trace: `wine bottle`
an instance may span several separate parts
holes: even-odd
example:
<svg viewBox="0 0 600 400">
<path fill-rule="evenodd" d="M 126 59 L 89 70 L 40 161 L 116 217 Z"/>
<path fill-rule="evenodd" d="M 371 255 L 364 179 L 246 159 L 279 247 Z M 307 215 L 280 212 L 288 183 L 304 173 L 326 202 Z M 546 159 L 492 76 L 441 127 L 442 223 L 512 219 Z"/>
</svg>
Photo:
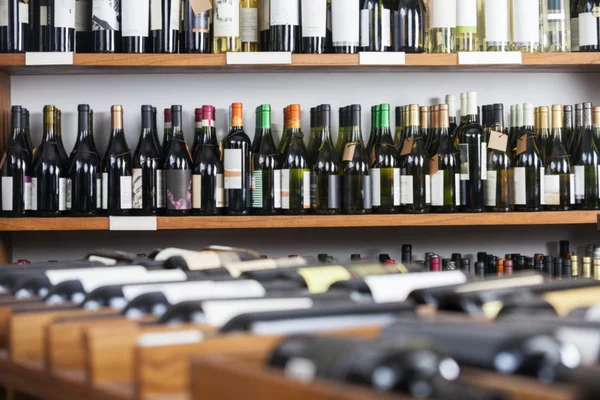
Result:
<svg viewBox="0 0 600 400">
<path fill-rule="evenodd" d="M 466 96 L 466 111 L 464 127 L 460 131 L 458 138 L 460 159 L 461 165 L 460 171 L 461 177 L 461 197 L 462 211 L 471 212 L 480 212 L 484 211 L 484 182 L 487 178 L 487 146 L 485 133 L 482 127 L 477 120 L 477 94 L 474 92 L 468 92 Z"/>
<path fill-rule="evenodd" d="M 600 32 L 598 30 L 599 21 L 597 9 L 600 5 L 596 0 L 583 0 L 579 2 L 577 11 L 578 15 L 578 25 L 579 51 L 584 52 L 595 52 L 600 50 L 599 41 Z"/>
<path fill-rule="evenodd" d="M 258 24 L 259 12 L 258 8 L 259 4 L 259 0 L 241 0 L 240 3 L 241 8 L 240 12 L 241 24 L 241 41 L 242 51 L 247 52 L 256 52 L 259 48 L 259 39 Z"/>
<path fill-rule="evenodd" d="M 165 172 L 165 195 L 166 210 L 167 215 L 189 215 L 192 207 L 192 162 L 188 146 L 183 133 L 182 116 L 182 106 L 178 105 L 171 106 L 173 136 L 167 151 L 164 156 L 165 161 L 162 168 Z"/>
<path fill-rule="evenodd" d="M 552 105 L 552 131 L 551 138 L 546 159 L 544 182 L 544 209 L 552 211 L 565 210 L 569 210 L 575 202 L 575 179 L 572 173 L 572 166 L 562 141 L 562 106 L 558 105 Z"/>
<path fill-rule="evenodd" d="M 119 105 L 113 105 L 111 108 L 111 134 L 108 146 L 102 164 L 102 207 L 104 211 L 110 215 L 128 215 L 132 207 L 132 158 L 130 150 L 127 144 L 125 134 L 123 128 L 123 107 Z"/>
<path fill-rule="evenodd" d="M 372 208 L 371 180 L 368 157 L 362 136 L 361 127 L 361 105 L 354 104 L 349 107 L 347 134 L 347 142 L 344 146 L 342 158 L 342 212 L 348 214 L 361 214 L 370 213 Z"/>
<path fill-rule="evenodd" d="M 153 53 L 176 53 L 179 49 L 179 35 L 181 20 L 180 10 L 181 4 L 181 0 L 150 0 L 150 38 L 151 44 L 150 48 Z"/>
<path fill-rule="evenodd" d="M 405 106 L 397 106 L 395 109 L 395 121 L 394 144 L 397 149 L 398 148 L 398 144 L 404 141 L 405 120 L 404 116 L 405 112 Z"/>
<path fill-rule="evenodd" d="M 570 20 L 568 16 L 570 13 L 570 4 L 569 0 L 542 0 L 542 8 L 543 12 L 542 17 L 544 34 L 543 41 L 543 51 L 548 52 L 569 52 L 571 44 L 571 33 Z M 581 25 L 582 21 L 579 21 L 580 26 L 579 31 L 581 37 Z"/>
<path fill-rule="evenodd" d="M 590 118 L 592 113 L 589 109 L 584 109 L 583 124 L 584 128 L 581 134 L 581 142 L 576 155 L 574 163 L 575 181 L 575 208 L 580 209 L 596 209 L 600 208 L 599 189 L 598 183 L 600 176 L 599 153 L 597 139 L 600 132 L 600 108 L 594 106 L 593 113 L 593 129 L 590 122 Z"/>
<path fill-rule="evenodd" d="M 393 51 L 399 51 L 409 53 L 422 53 L 424 50 L 425 26 L 424 22 L 425 14 L 425 8 L 422 0 L 413 1 L 401 0 L 395 0 L 391 8 L 391 39 Z"/>
<path fill-rule="evenodd" d="M 251 151 L 253 160 L 252 181 L 252 213 L 261 215 L 277 213 L 281 206 L 281 178 L 280 159 L 272 136 L 271 127 L 271 106 L 266 104 L 257 107 L 257 116 L 256 129 Z"/>
<path fill-rule="evenodd" d="M 92 0 L 75 0 L 75 51 L 78 53 L 90 53 L 93 51 L 92 28 Z"/>
<path fill-rule="evenodd" d="M 161 169 L 161 161 L 163 157 L 159 144 L 154 134 L 152 125 L 153 109 L 152 105 L 143 105 L 141 108 L 141 131 L 139 140 L 133 156 L 132 173 L 133 184 L 132 188 L 133 192 L 133 202 L 132 206 L 134 214 L 143 215 L 157 215 L 160 204 L 164 204 L 164 200 L 158 197 L 163 194 L 159 190 L 159 180 L 158 176 Z"/>
<path fill-rule="evenodd" d="M 270 0 L 270 51 L 301 52 L 300 21 L 300 17 L 299 0 Z"/>
<path fill-rule="evenodd" d="M 452 53 L 456 52 L 456 25 L 457 7 L 456 0 L 435 0 L 430 3 L 431 11 L 431 15 L 429 37 L 430 42 L 429 53 Z"/>
<path fill-rule="evenodd" d="M 223 145 L 224 181 L 226 213 L 230 215 L 243 215 L 248 214 L 251 193 L 250 192 L 250 151 L 251 143 L 249 138 L 245 132 L 243 126 L 243 107 L 242 103 L 233 103 L 231 107 L 232 116 L 231 129 L 224 141 Z"/>
<path fill-rule="evenodd" d="M 448 133 L 453 139 L 457 127 L 456 118 L 456 107 L 455 103 L 456 101 L 454 95 L 446 95 L 445 99 L 445 103 L 448 109 L 448 119 L 449 117 L 448 126 Z M 439 122 L 442 123 L 442 121 Z"/>
<path fill-rule="evenodd" d="M 0 53 L 10 53 L 23 52 L 27 50 L 27 38 L 29 30 L 29 5 L 26 1 L 20 0 L 8 0 L 4 2 L 2 9 L 0 10 L 3 15 L 0 21 Z"/>
<path fill-rule="evenodd" d="M 570 6 L 570 15 L 571 37 L 571 52 L 578 52 L 579 50 L 579 3 L 585 0 L 572 0 Z"/>
<path fill-rule="evenodd" d="M 288 106 L 283 109 L 284 120 L 282 136 L 278 147 L 278 153 L 283 154 L 289 142 L 289 106 Z"/>
<path fill-rule="evenodd" d="M 3 217 L 13 217 L 24 216 L 31 208 L 30 202 L 31 198 L 31 175 L 29 177 L 31 165 L 31 152 L 27 150 L 27 142 L 22 125 L 22 106 L 12 106 L 11 111 L 11 127 L 12 133 L 8 149 L 4 154 L 0 170 L 2 194 L 2 201 L 1 208 Z"/>
<path fill-rule="evenodd" d="M 301 131 L 300 124 L 300 106 L 296 104 L 292 104 L 289 109 L 290 139 L 289 144 L 282 156 L 281 165 L 281 205 L 283 213 L 288 214 L 306 214 L 310 207 L 310 171 L 308 161 L 308 154 L 303 139 L 304 135 Z"/>
<path fill-rule="evenodd" d="M 347 141 L 346 129 L 348 124 L 347 121 L 349 106 L 339 107 L 339 126 L 337 139 L 336 143 L 336 147 L 335 149 L 341 163 L 343 156 L 343 152 L 346 144 L 348 140 Z"/>
<path fill-rule="evenodd" d="M 352 54 L 358 52 L 360 41 L 359 29 L 360 21 L 360 11 L 359 0 L 332 0 L 331 4 L 332 24 L 332 44 L 334 53 Z"/>
<path fill-rule="evenodd" d="M 172 129 L 172 116 L 170 108 L 164 108 L 164 131 L 162 143 L 162 154 L 166 154 L 170 145 L 171 140 L 173 136 Z"/>
<path fill-rule="evenodd" d="M 55 106 L 49 105 L 44 107 L 44 122 L 42 143 L 39 148 L 37 159 L 33 167 L 32 186 L 32 207 L 38 216 L 58 216 L 66 211 L 66 203 L 67 159 L 60 150 L 57 139 L 55 129 Z"/>
<path fill-rule="evenodd" d="M 430 127 L 431 115 L 431 111 L 429 106 L 420 106 L 420 125 L 421 133 L 424 139 L 426 155 L 432 154 L 431 151 L 436 152 L 438 148 L 432 148 L 434 145 L 434 141 L 437 145 L 437 141 L 434 136 L 435 133 L 432 127 Z"/>
<path fill-rule="evenodd" d="M 515 153 L 517 140 L 520 135 L 521 128 L 517 126 L 517 116 L 516 105 L 510 105 L 510 125 L 508 129 L 508 146 L 511 150 L 513 155 Z"/>
<path fill-rule="evenodd" d="M 466 52 L 479 51 L 478 29 L 477 16 L 477 4 L 476 0 L 457 0 L 456 19 L 457 24 L 456 29 L 456 47 L 457 51 Z"/>
<path fill-rule="evenodd" d="M 189 0 L 185 0 L 183 12 L 184 12 L 182 39 L 182 52 L 187 53 L 210 53 L 212 41 L 211 37 L 212 23 L 211 10 L 194 10 L 195 3 Z"/>
<path fill-rule="evenodd" d="M 202 108 L 197 108 L 194 110 L 195 120 L 194 138 L 191 151 L 192 157 L 192 159 L 194 154 L 195 154 L 198 147 L 200 143 L 200 141 L 202 134 Z"/>
<path fill-rule="evenodd" d="M 31 138 L 30 129 L 30 114 L 27 108 L 22 108 L 22 120 L 21 125 L 23 130 L 23 134 L 25 139 L 27 151 L 31 154 L 32 154 L 33 150 L 33 146 Z"/>
<path fill-rule="evenodd" d="M 92 0 L 92 42 L 93 52 L 100 53 L 111 53 L 118 52 L 121 41 L 120 34 L 120 15 L 119 2 L 108 0 Z"/>
<path fill-rule="evenodd" d="M 526 103 L 522 105 L 524 125 L 516 141 L 515 164 L 513 171 L 513 185 L 515 210 L 520 211 L 541 211 L 542 199 L 545 194 L 542 192 L 544 176 L 544 166 L 540 146 L 539 138 L 535 131 L 534 125 L 533 104 Z"/>
<path fill-rule="evenodd" d="M 526 0 L 522 1 L 512 1 L 511 29 L 511 46 L 513 50 L 523 52 L 532 53 L 541 51 L 540 46 L 540 31 L 539 27 L 540 15 L 540 11 L 539 0 Z"/>
<path fill-rule="evenodd" d="M 327 104 L 323 104 L 318 107 L 319 117 L 319 136 L 315 143 L 321 143 L 316 150 L 311 163 L 311 207 L 316 214 L 336 214 L 340 212 L 341 206 L 340 195 L 341 185 L 339 171 L 340 173 L 340 163 L 332 142 L 330 135 L 330 113 L 331 107 Z"/>
<path fill-rule="evenodd" d="M 447 117 L 449 108 L 447 104 L 441 104 L 439 111 L 439 145 L 437 154 L 434 154 L 429 163 L 429 168 L 431 179 L 431 201 L 432 211 L 437 212 L 457 212 L 460 205 L 460 180 L 458 152 L 455 139 L 450 133 L 449 117 Z"/>
<path fill-rule="evenodd" d="M 122 40 L 122 53 L 146 53 L 149 49 L 148 43 L 149 31 L 150 0 L 144 0 L 140 1 L 132 0 L 121 0 L 121 18 Z"/>
<path fill-rule="evenodd" d="M 90 127 L 90 107 L 86 104 L 78 105 L 78 135 L 76 144 L 73 151 L 68 174 L 70 182 L 71 194 L 70 205 L 70 214 L 74 216 L 88 216 L 95 215 L 101 207 L 102 184 L 100 170 L 100 157 L 96 148 Z"/>
<path fill-rule="evenodd" d="M 564 105 L 563 108 L 563 129 L 564 135 L 563 139 L 567 152 L 571 158 L 572 162 L 575 160 L 573 159 L 574 155 L 573 147 L 574 137 L 573 110 L 572 105 Z"/>
<path fill-rule="evenodd" d="M 327 37 L 326 33 L 327 29 L 327 0 L 301 0 L 301 25 L 302 43 L 301 48 L 303 53 L 320 54 L 326 52 Z"/>
<path fill-rule="evenodd" d="M 485 40 L 484 46 L 485 51 L 507 51 L 509 44 L 509 0 L 490 0 L 485 2 L 484 6 L 485 20 L 485 24 L 484 28 Z"/>
<path fill-rule="evenodd" d="M 544 160 L 544 165 L 546 165 L 548 161 L 549 148 L 551 139 L 550 135 L 549 114 L 549 108 L 546 106 L 542 106 L 538 108 L 538 132 L 540 143 L 542 155 L 542 159 Z M 545 199 L 545 197 L 542 198 Z"/>
<path fill-rule="evenodd" d="M 259 51 L 264 52 L 269 51 L 270 47 L 270 0 L 260 0 L 259 9 L 259 28 L 260 32 L 259 43 Z"/>
<path fill-rule="evenodd" d="M 48 7 L 49 35 L 49 51 L 56 52 L 73 52 L 75 40 L 75 0 L 49 0 Z"/>
<path fill-rule="evenodd" d="M 375 105 L 371 107 L 371 130 L 369 135 L 369 139 L 367 145 L 367 153 L 369 156 L 369 165 L 371 166 L 375 158 L 374 152 L 374 143 L 380 141 L 381 129 L 380 121 L 381 105 Z"/>
<path fill-rule="evenodd" d="M 242 24 L 240 14 L 241 5 L 239 0 L 228 0 L 214 3 L 213 16 L 213 53 L 238 52 L 242 50 L 240 32 L 240 28 Z M 248 44 L 251 42 L 245 42 Z"/>
<path fill-rule="evenodd" d="M 372 151 L 374 156 L 371 166 L 372 198 L 373 213 L 394 213 L 400 210 L 400 168 L 398 151 L 394 145 L 391 135 L 390 124 L 390 108 L 389 104 L 381 104 L 379 113 L 377 113 L 376 128 L 379 133 L 376 138 Z"/>
<path fill-rule="evenodd" d="M 402 211 L 408 213 L 424 213 L 429 212 L 431 202 L 430 197 L 430 189 L 429 158 L 426 153 L 426 146 L 423 132 L 420 128 L 419 106 L 412 103 L 409 107 L 409 114 L 404 142 L 402 146 L 400 154 L 401 180 L 401 197 Z"/>
<path fill-rule="evenodd" d="M 61 109 L 55 108 L 55 134 L 58 147 L 64 158 L 64 159 L 68 160 L 69 158 L 63 143 L 62 136 L 62 114 Z M 67 169 L 69 165 L 67 162 Z"/>
<path fill-rule="evenodd" d="M 484 185 L 486 211 L 497 212 L 502 212 L 511 211 L 512 207 L 511 201 L 512 197 L 511 166 L 511 161 L 508 144 L 508 136 L 505 134 L 506 130 L 504 126 L 504 108 L 502 104 L 495 104 L 491 107 L 491 114 L 490 131 L 487 149 L 487 179 Z"/>
<path fill-rule="evenodd" d="M 310 161 L 315 153 L 315 149 L 314 149 L 317 131 L 319 124 L 317 123 L 318 115 L 318 107 L 311 107 L 310 112 L 310 127 L 309 140 L 307 148 L 309 159 Z"/>
<path fill-rule="evenodd" d="M 389 0 L 362 0 L 362 4 L 360 14 L 360 41 L 361 51 L 391 51 L 391 8 Z"/>
<path fill-rule="evenodd" d="M 47 51 L 48 47 L 48 23 L 47 12 L 48 0 L 28 0 L 29 8 L 29 15 L 30 41 L 27 47 L 27 51 Z"/>
</svg>

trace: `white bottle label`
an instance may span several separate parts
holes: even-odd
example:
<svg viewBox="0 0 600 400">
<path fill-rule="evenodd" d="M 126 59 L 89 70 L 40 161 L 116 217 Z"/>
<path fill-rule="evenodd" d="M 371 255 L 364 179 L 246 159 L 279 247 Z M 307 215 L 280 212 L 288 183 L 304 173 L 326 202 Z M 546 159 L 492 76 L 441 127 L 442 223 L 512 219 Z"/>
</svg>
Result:
<svg viewBox="0 0 600 400">
<path fill-rule="evenodd" d="M 8 0 L 0 0 L 0 27 L 4 27 L 8 26 L 8 16 L 9 12 L 8 7 Z"/>
<path fill-rule="evenodd" d="M 513 195 L 515 205 L 526 205 L 526 167 L 515 167 L 513 174 L 513 190 L 514 194 Z"/>
<path fill-rule="evenodd" d="M 391 46 L 391 14 L 389 9 L 383 8 L 382 11 L 382 38 L 382 43 L 384 47 L 388 46 L 387 47 Z M 453 0 L 446 0 L 451 1 Z"/>
<path fill-rule="evenodd" d="M 431 204 L 431 177 L 428 173 L 426 176 L 425 174 L 425 200 L 426 204 Z"/>
<path fill-rule="evenodd" d="M 401 204 L 413 204 L 413 175 L 403 175 L 400 177 L 401 189 Z"/>
<path fill-rule="evenodd" d="M 214 24 L 213 28 L 215 37 L 240 37 L 240 7 L 239 0 L 221 0 L 215 3 L 215 9 L 213 10 L 214 16 Z"/>
<path fill-rule="evenodd" d="M 360 24 L 360 11 L 359 0 L 332 0 L 332 38 L 333 46 L 359 46 L 360 34 L 359 28 Z"/>
<path fill-rule="evenodd" d="M 591 12 L 585 13 L 579 13 L 579 46 L 594 46 L 598 45 L 598 34 L 597 30 L 598 20 Z"/>
<path fill-rule="evenodd" d="M 65 191 L 66 201 L 65 199 L 66 204 L 66 208 L 67 210 L 71 210 L 72 206 L 72 181 L 69 177 L 66 180 L 66 187 Z"/>
<path fill-rule="evenodd" d="M 545 200 L 544 204 L 549 205 L 560 205 L 560 180 L 558 175 L 545 175 L 544 177 L 545 189 L 544 187 Z"/>
<path fill-rule="evenodd" d="M 486 181 L 487 177 L 487 143 L 483 142 L 481 144 L 481 179 Z"/>
<path fill-rule="evenodd" d="M 429 4 L 431 16 L 430 28 L 456 28 L 456 23 L 457 9 L 456 0 L 434 0 Z"/>
<path fill-rule="evenodd" d="M 241 11 L 241 42 L 258 42 L 258 8 L 242 8 Z"/>
<path fill-rule="evenodd" d="M 132 168 L 132 177 L 133 187 L 132 191 L 133 201 L 133 209 L 143 209 L 143 189 L 142 168 Z"/>
<path fill-rule="evenodd" d="M 506 43 L 508 40 L 508 0 L 486 0 L 485 5 L 485 35 L 487 43 Z"/>
<path fill-rule="evenodd" d="M 92 11 L 93 16 L 92 23 L 92 31 L 107 30 L 120 30 L 119 19 L 119 2 L 114 0 L 93 0 Z M 159 4 L 160 8 L 160 0 L 157 0 Z"/>
<path fill-rule="evenodd" d="M 485 194 L 484 198 L 486 206 L 496 206 L 496 194 L 497 172 L 495 171 L 487 171 L 487 179 L 484 184 L 485 188 Z"/>
<path fill-rule="evenodd" d="M 148 37 L 149 33 L 149 0 L 121 0 L 121 10 L 122 32 L 122 37 Z M 173 3 L 177 3 L 175 0 Z"/>
<path fill-rule="evenodd" d="M 370 12 L 367 8 L 367 10 L 360 10 L 360 47 L 368 47 L 370 40 Z"/>
<path fill-rule="evenodd" d="M 40 6 L 40 25 L 42 26 L 46 26 L 48 25 L 48 21 L 47 6 Z"/>
<path fill-rule="evenodd" d="M 68 28 L 75 29 L 75 0 L 54 0 L 54 22 L 56 28 Z"/>
<path fill-rule="evenodd" d="M 170 9 L 170 29 L 173 30 L 179 31 L 180 30 L 181 18 L 181 1 L 179 1 L 171 0 Z M 239 12 L 239 7 L 238 10 Z"/>
<path fill-rule="evenodd" d="M 34 210 L 34 211 L 38 209 L 38 205 L 37 198 L 38 200 L 37 191 L 37 178 L 33 177 L 32 176 L 31 185 L 31 209 Z"/>
<path fill-rule="evenodd" d="M 76 12 L 75 17 L 75 30 L 78 32 L 90 32 L 92 28 L 91 23 L 92 4 L 92 0 L 76 0 L 75 7 Z"/>
<path fill-rule="evenodd" d="M 470 167 L 469 162 L 469 145 L 465 143 L 459 144 L 460 164 L 460 180 L 469 180 L 470 176 L 470 170 L 469 172 Z"/>
<path fill-rule="evenodd" d="M 13 177 L 9 176 L 3 176 L 1 180 L 2 186 L 1 185 L 2 193 L 2 211 L 13 211 Z"/>
<path fill-rule="evenodd" d="M 579 18 L 577 17 L 571 19 L 571 51 L 574 52 L 578 52 L 579 50 Z"/>
<path fill-rule="evenodd" d="M 282 209 L 290 209 L 290 200 L 289 195 L 290 195 L 289 191 L 290 169 L 281 169 L 281 205 Z"/>
<path fill-rule="evenodd" d="M 455 205 L 460 207 L 461 203 L 461 174 L 457 173 L 456 175 L 455 173 Z"/>
<path fill-rule="evenodd" d="M 376 207 L 381 205 L 381 187 L 380 168 L 372 168 L 370 172 L 371 176 L 372 188 L 372 207 Z"/>
<path fill-rule="evenodd" d="M 99 211 L 103 208 L 103 202 L 102 204 L 103 198 L 103 192 L 102 175 L 98 175 L 100 176 L 96 179 L 96 206 Z"/>
<path fill-rule="evenodd" d="M 222 174 L 217 174 L 217 187 L 215 193 L 216 200 L 215 198 L 216 206 L 218 208 L 222 208 L 225 206 L 224 203 L 224 175 Z"/>
<path fill-rule="evenodd" d="M 400 206 L 401 204 L 401 196 L 400 169 L 398 168 L 394 168 L 393 171 L 393 205 L 396 206 Z"/>
<path fill-rule="evenodd" d="M 540 201 L 541 205 L 545 205 L 546 204 L 545 185 L 545 173 L 543 168 L 540 168 L 540 189 L 541 197 Z"/>
<path fill-rule="evenodd" d="M 165 206 L 166 183 L 165 176 L 165 170 L 157 170 L 156 181 L 156 185 L 157 191 L 156 195 L 157 197 L 156 201 L 157 205 L 157 208 L 164 208 Z"/>
<path fill-rule="evenodd" d="M 260 16 L 259 25 L 260 31 L 262 31 L 269 30 L 270 26 L 270 0 L 260 0 L 259 8 L 260 12 Z"/>
<path fill-rule="evenodd" d="M 302 32 L 302 37 L 326 37 L 327 6 L 327 0 L 302 0 L 302 16 L 301 20 Z"/>
<path fill-rule="evenodd" d="M 224 189 L 242 189 L 242 149 L 224 149 Z"/>
<path fill-rule="evenodd" d="M 270 26 L 281 25 L 299 25 L 299 0 L 279 0 L 275 1 L 270 1 Z"/>
<path fill-rule="evenodd" d="M 195 209 L 200 209 L 201 207 L 201 175 L 193 175 L 192 178 L 192 208 Z"/>
<path fill-rule="evenodd" d="M 67 179 L 65 178 L 59 178 L 59 185 L 58 189 L 59 201 L 59 211 L 65 211 L 66 209 L 66 183 Z"/>
<path fill-rule="evenodd" d="M 444 206 L 444 170 L 439 170 L 434 174 L 432 175 L 431 180 L 431 190 L 432 206 Z"/>
<path fill-rule="evenodd" d="M 150 30 L 162 30 L 162 3 L 161 5 L 162 0 L 150 0 Z"/>
<path fill-rule="evenodd" d="M 305 209 L 309 209 L 310 207 L 310 171 L 304 171 L 303 174 L 303 208 Z"/>
<path fill-rule="evenodd" d="M 254 208 L 261 209 L 263 206 L 263 170 L 254 170 L 252 176 L 252 188 L 253 186 L 252 195 L 252 207 Z M 267 173 L 269 171 L 264 171 Z"/>
<path fill-rule="evenodd" d="M 517 44 L 536 43 L 540 43 L 539 14 L 539 0 L 519 0 L 517 1 L 513 1 L 513 21 L 512 25 L 513 29 L 514 42 Z"/>
<path fill-rule="evenodd" d="M 24 206 L 25 210 L 32 210 L 32 178 L 30 177 L 25 177 L 24 190 Z"/>
<path fill-rule="evenodd" d="M 570 198 L 570 204 L 575 204 L 575 179 L 574 174 L 570 174 L 569 176 L 569 180 Z"/>
<path fill-rule="evenodd" d="M 121 209 L 132 209 L 132 176 L 120 176 L 120 205 Z"/>
<path fill-rule="evenodd" d="M 281 195 L 282 197 L 281 182 L 281 170 L 274 170 L 274 207 L 277 208 L 281 208 L 282 206 L 282 200 Z"/>
<path fill-rule="evenodd" d="M 584 200 L 585 182 L 585 166 L 574 166 L 575 171 L 574 178 L 575 188 L 575 200 Z"/>
<path fill-rule="evenodd" d="M 457 5 L 456 14 L 457 32 L 464 33 L 477 33 L 477 5 L 476 0 L 457 0 L 456 7 Z"/>
<path fill-rule="evenodd" d="M 22 24 L 29 24 L 29 3 L 19 2 L 19 23 Z"/>
</svg>

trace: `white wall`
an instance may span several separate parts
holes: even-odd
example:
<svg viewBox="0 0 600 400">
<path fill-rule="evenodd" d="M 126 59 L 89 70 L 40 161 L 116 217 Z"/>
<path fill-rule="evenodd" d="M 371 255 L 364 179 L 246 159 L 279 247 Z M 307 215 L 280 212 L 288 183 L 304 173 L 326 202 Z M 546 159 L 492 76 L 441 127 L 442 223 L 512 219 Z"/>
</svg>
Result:
<svg viewBox="0 0 600 400">
<path fill-rule="evenodd" d="M 337 72 L 197 74 L 30 76 L 15 76 L 11 78 L 12 103 L 26 106 L 32 114 L 32 137 L 35 144 L 41 140 L 42 109 L 45 104 L 53 104 L 63 110 L 63 137 L 68 152 L 73 145 L 76 137 L 78 103 L 89 103 L 95 111 L 95 136 L 98 147 L 103 151 L 108 141 L 111 104 L 122 104 L 125 111 L 125 128 L 130 149 L 135 147 L 140 126 L 140 105 L 152 104 L 160 110 L 173 104 L 181 104 L 184 108 L 186 137 L 190 142 L 193 138 L 193 109 L 204 104 L 217 106 L 217 128 L 219 140 L 226 134 L 228 109 L 231 102 L 241 101 L 245 104 L 246 129 L 251 138 L 254 130 L 254 108 L 261 103 L 270 103 L 273 110 L 272 123 L 282 124 L 282 107 L 292 103 L 302 104 L 302 127 L 308 134 L 310 106 L 328 102 L 334 111 L 332 117 L 333 132 L 337 132 L 337 107 L 358 102 L 363 105 L 363 132 L 367 141 L 370 122 L 368 112 L 372 104 L 389 103 L 393 106 L 411 103 L 432 104 L 439 102 L 449 93 L 458 94 L 463 91 L 478 91 L 481 104 L 502 102 L 507 106 L 514 103 L 530 102 L 536 105 L 571 104 L 587 101 L 600 105 L 599 74 L 571 73 L 487 73 L 469 72 L 375 73 Z M 140 233 L 85 232 L 81 233 L 21 233 L 14 236 L 14 258 L 44 259 L 82 256 L 86 249 L 97 247 L 116 247 L 135 252 L 174 245 L 194 247 L 215 243 L 245 246 L 256 249 L 271 256 L 325 252 L 346 258 L 352 251 L 366 254 L 369 249 L 381 249 L 399 258 L 399 249 L 402 243 L 413 243 L 417 254 L 432 250 L 447 255 L 455 251 L 466 253 L 485 251 L 498 253 L 513 252 L 529 253 L 546 251 L 546 243 L 568 238 L 575 245 L 584 245 L 600 238 L 594 226 L 522 227 L 392 228 L 195 231 Z M 163 123 L 159 116 L 159 132 Z"/>
</svg>

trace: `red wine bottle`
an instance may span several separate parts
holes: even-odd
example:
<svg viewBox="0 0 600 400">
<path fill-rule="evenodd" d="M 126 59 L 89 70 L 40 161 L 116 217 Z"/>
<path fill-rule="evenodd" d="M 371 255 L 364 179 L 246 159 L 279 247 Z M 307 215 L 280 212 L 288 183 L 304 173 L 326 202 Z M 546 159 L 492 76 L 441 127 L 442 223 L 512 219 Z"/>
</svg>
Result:
<svg viewBox="0 0 600 400">
<path fill-rule="evenodd" d="M 244 215 L 248 214 L 251 202 L 250 183 L 250 152 L 251 142 L 243 127 L 243 107 L 242 103 L 233 103 L 231 107 L 232 115 L 231 130 L 225 139 L 223 144 L 224 182 L 226 209 L 227 214 L 234 215 Z"/>
<path fill-rule="evenodd" d="M 183 19 L 182 46 L 182 52 L 187 53 L 211 53 L 211 11 L 207 10 L 198 13 L 194 10 L 190 0 L 184 0 Z"/>
<path fill-rule="evenodd" d="M 93 0 L 92 7 L 92 34 L 93 52 L 102 53 L 111 53 L 118 52 L 120 43 L 120 15 L 119 2 L 108 0 Z"/>
<path fill-rule="evenodd" d="M 138 215 L 156 215 L 158 211 L 158 197 L 161 193 L 158 189 L 160 164 L 162 159 L 162 153 L 159 145 L 154 135 L 152 120 L 153 108 L 150 104 L 141 106 L 141 115 L 142 125 L 140 137 L 134 153 L 132 173 L 133 179 L 133 212 Z"/>
<path fill-rule="evenodd" d="M 176 53 L 179 49 L 179 33 L 181 20 L 180 15 L 180 0 L 150 0 L 150 31 L 151 51 L 154 53 Z"/>
<path fill-rule="evenodd" d="M 301 52 L 300 31 L 300 13 L 299 0 L 276 0 L 270 2 L 270 50 L 274 51 L 297 52 Z"/>
<path fill-rule="evenodd" d="M 28 4 L 22 0 L 4 0 L 4 7 L 0 8 L 0 12 L 7 13 L 5 17 L 0 18 L 0 53 L 23 52 L 26 50 L 26 40 L 29 29 L 29 17 Z"/>
<path fill-rule="evenodd" d="M 145 1 L 121 0 L 121 18 L 122 40 L 122 53 L 146 53 L 149 33 L 149 1 Z"/>
<path fill-rule="evenodd" d="M 75 0 L 75 36 L 76 40 L 75 47 L 77 53 L 92 53 L 92 0 Z"/>
<path fill-rule="evenodd" d="M 175 105 L 171 107 L 173 130 L 173 136 L 167 151 L 164 156 L 165 160 L 163 167 L 165 174 L 165 198 L 167 215 L 189 215 L 192 207 L 192 162 L 187 143 L 184 137 L 182 122 L 182 105 Z"/>
<path fill-rule="evenodd" d="M 318 54 L 326 52 L 327 36 L 327 0 L 301 0 L 302 52 L 307 53 Z"/>
<path fill-rule="evenodd" d="M 75 0 L 49 0 L 48 9 L 49 43 L 49 51 L 54 52 L 73 52 L 75 41 Z"/>
<path fill-rule="evenodd" d="M 162 150 L 163 154 L 166 154 L 172 137 L 172 123 L 171 108 L 164 108 L 164 132 L 162 144 Z"/>
</svg>

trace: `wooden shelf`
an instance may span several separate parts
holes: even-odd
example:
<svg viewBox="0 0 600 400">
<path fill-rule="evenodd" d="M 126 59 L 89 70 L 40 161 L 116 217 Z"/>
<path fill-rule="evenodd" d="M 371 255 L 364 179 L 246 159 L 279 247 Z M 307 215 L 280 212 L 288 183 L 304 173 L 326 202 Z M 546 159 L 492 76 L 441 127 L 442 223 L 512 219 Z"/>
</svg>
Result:
<svg viewBox="0 0 600 400">
<path fill-rule="evenodd" d="M 157 230 L 233 229 L 308 228 L 380 227 L 409 226 L 426 226 L 430 227 L 451 226 L 482 226 L 594 224 L 598 224 L 598 211 L 569 211 L 567 212 L 495 213 L 469 214 L 432 214 L 416 215 L 406 214 L 384 215 L 373 214 L 369 215 L 301 216 L 243 216 L 239 217 L 223 216 L 199 217 L 157 217 Z M 98 231 L 109 230 L 109 220 L 106 216 L 94 218 L 0 218 L 0 231 L 8 232 L 31 231 Z"/>
<path fill-rule="evenodd" d="M 575 71 L 586 72 L 600 72 L 600 53 L 537 53 L 523 55 L 523 65 L 458 65 L 458 54 L 406 54 L 406 65 L 398 66 L 373 66 L 359 65 L 359 54 L 292 54 L 292 65 L 227 65 L 225 54 L 74 54 L 73 66 L 25 66 L 25 54 L 0 54 L 0 70 L 12 75 L 41 74 L 75 74 L 149 73 L 160 72 L 164 73 L 199 72 L 256 72 L 283 71 L 294 72 L 319 70 L 358 71 L 376 70 L 381 71 L 425 71 L 430 70 L 439 71 L 445 69 L 470 72 L 477 71 L 549 72 Z"/>
</svg>

